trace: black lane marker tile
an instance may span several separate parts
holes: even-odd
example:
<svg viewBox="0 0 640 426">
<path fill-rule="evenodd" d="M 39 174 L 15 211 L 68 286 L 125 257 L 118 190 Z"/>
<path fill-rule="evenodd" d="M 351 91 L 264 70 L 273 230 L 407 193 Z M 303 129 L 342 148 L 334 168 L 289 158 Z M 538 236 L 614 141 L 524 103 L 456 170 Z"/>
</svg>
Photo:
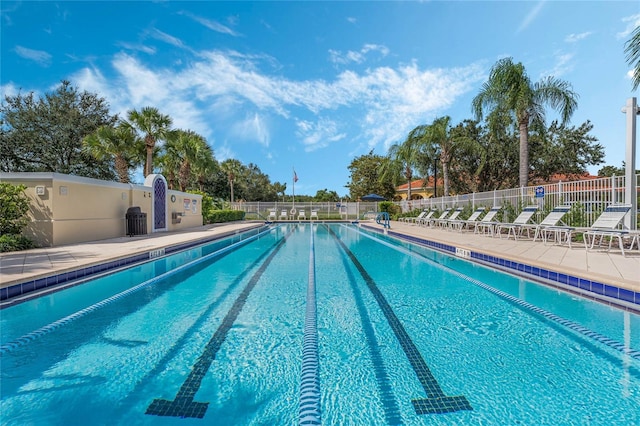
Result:
<svg viewBox="0 0 640 426">
<path fill-rule="evenodd" d="M 373 368 L 384 411 L 385 420 L 388 425 L 400 425 L 403 423 L 401 414 L 392 390 L 391 382 L 389 378 L 375 333 L 365 305 L 362 299 L 362 295 L 357 285 L 355 277 L 348 265 L 349 259 L 345 256 L 341 256 L 342 261 L 353 293 L 357 309 L 362 322 L 363 329 L 368 346 L 370 355 L 372 360 Z"/>
<path fill-rule="evenodd" d="M 174 400 L 156 399 L 150 404 L 145 413 L 146 414 L 162 416 L 203 418 L 209 403 L 193 401 L 194 397 L 201 385 L 202 381 L 233 324 L 244 306 L 249 295 L 266 269 L 286 240 L 286 235 L 252 277 L 247 285 L 236 299 L 233 305 L 214 334 L 205 347 L 203 352 L 194 365 L 191 372 L 180 388 Z"/>
<path fill-rule="evenodd" d="M 412 403 L 417 414 L 439 414 L 464 410 L 473 410 L 465 396 L 449 396 L 445 395 L 436 379 L 431 372 L 419 351 L 384 296 L 378 288 L 375 282 L 355 256 L 339 238 L 336 234 L 331 231 L 335 238 L 361 274 L 393 331 L 402 348 L 427 396 L 427 398 L 412 399 Z"/>
</svg>

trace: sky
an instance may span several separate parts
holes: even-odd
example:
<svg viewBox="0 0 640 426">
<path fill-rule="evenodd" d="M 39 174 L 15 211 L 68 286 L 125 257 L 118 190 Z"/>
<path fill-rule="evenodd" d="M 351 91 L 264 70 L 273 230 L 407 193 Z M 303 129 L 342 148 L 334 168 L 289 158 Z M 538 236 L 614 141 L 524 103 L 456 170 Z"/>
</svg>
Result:
<svg viewBox="0 0 640 426">
<path fill-rule="evenodd" d="M 336 191 L 340 197 L 348 194 L 349 164 L 357 157 L 370 153 L 385 155 L 392 144 L 403 142 L 412 129 L 447 114 L 453 125 L 472 117 L 471 104 L 496 61 L 506 57 L 522 63 L 533 82 L 550 75 L 569 82 L 580 98 L 570 124 L 578 126 L 588 120 L 594 125 L 591 133 L 605 149 L 605 163 L 588 169 L 594 175 L 603 165 L 621 166 L 625 158 L 626 119 L 620 108 L 640 93 L 632 91 L 631 68 L 626 62 L 624 48 L 632 30 L 640 24 L 640 1 L 303 1 L 218 2 L 202 1 L 1 1 L 0 6 L 1 44 L 0 85 L 2 96 L 33 92 L 40 96 L 55 90 L 62 80 L 107 99 L 111 113 L 126 117 L 127 111 L 152 105 L 173 119 L 173 127 L 195 131 L 206 138 L 219 162 L 232 158 L 257 165 L 274 182 L 287 183 L 287 195 L 293 191 L 293 170 L 297 175 L 295 194 L 315 195 L 318 190 Z M 548 109 L 547 123 L 558 115 Z"/>
</svg>

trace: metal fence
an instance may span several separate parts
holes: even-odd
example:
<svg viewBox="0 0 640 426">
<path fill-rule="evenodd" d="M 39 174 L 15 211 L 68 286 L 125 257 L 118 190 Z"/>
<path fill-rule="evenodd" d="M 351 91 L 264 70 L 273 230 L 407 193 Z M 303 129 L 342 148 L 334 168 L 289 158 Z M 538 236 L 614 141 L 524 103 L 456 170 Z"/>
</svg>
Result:
<svg viewBox="0 0 640 426">
<path fill-rule="evenodd" d="M 245 211 L 247 219 L 251 219 L 268 220 L 272 219 L 279 220 L 296 220 L 300 218 L 303 211 L 305 219 L 310 219 L 313 210 L 315 212 L 319 220 L 354 220 L 371 217 L 375 217 L 375 214 L 379 211 L 378 202 L 269 202 L 237 202 L 232 205 L 234 209 Z"/>
<path fill-rule="evenodd" d="M 508 207 L 510 214 L 518 214 L 526 205 L 538 205 L 539 209 L 536 218 L 538 222 L 555 206 L 566 204 L 574 206 L 575 212 L 567 216 L 565 223 L 572 226 L 590 226 L 608 205 L 616 203 L 632 204 L 631 200 L 626 199 L 625 176 L 615 176 L 587 180 L 562 182 L 526 187 L 416 200 L 396 202 L 403 214 L 416 210 L 433 209 L 441 211 L 447 208 L 468 207 L 470 211 L 483 206 L 489 208 L 495 206 Z M 316 212 L 319 220 L 354 220 L 372 217 L 379 211 L 378 202 L 235 202 L 232 208 L 245 211 L 248 219 L 270 220 L 270 216 L 276 220 L 296 220 L 300 218 L 300 212 L 304 211 L 305 219 L 309 219 L 312 211 Z M 635 175 L 636 183 L 636 199 L 638 198 L 640 185 L 640 175 Z M 514 218 L 502 217 L 503 222 Z M 635 230 L 635 225 L 625 225 Z M 637 223 L 637 211 L 636 220 L 630 222 Z"/>
<path fill-rule="evenodd" d="M 579 214 L 568 215 L 567 224 L 573 226 L 590 226 L 607 206 L 611 204 L 632 204 L 632 200 L 626 198 L 626 184 L 624 175 L 585 180 L 553 183 L 534 186 L 459 195 L 418 200 L 404 201 L 398 203 L 404 213 L 417 209 L 435 209 L 441 211 L 447 208 L 463 207 L 468 206 L 472 209 L 484 206 L 488 208 L 495 206 L 511 206 L 513 212 L 518 213 L 527 205 L 538 205 L 539 209 L 538 215 L 540 220 L 550 210 L 559 205 L 572 205 Z M 640 193 L 640 175 L 635 175 L 635 183 L 636 201 Z M 637 223 L 637 210 L 636 220 L 631 222 Z M 636 228 L 631 224 L 632 229 Z M 575 223 L 570 223 L 572 219 Z"/>
</svg>

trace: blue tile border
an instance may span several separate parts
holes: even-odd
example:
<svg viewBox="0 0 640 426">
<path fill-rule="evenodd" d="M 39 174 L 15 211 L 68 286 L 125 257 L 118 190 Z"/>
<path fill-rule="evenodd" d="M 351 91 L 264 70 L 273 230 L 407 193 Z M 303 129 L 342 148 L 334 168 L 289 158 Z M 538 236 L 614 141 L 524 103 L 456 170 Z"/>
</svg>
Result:
<svg viewBox="0 0 640 426">
<path fill-rule="evenodd" d="M 490 255 L 474 251 L 470 251 L 470 260 L 486 264 L 495 265 L 506 271 L 518 274 L 545 285 L 550 285 L 555 288 L 604 303 L 612 305 L 622 309 L 640 312 L 640 292 L 636 292 L 597 281 L 558 272 Z M 439 250 L 456 256 L 456 247 L 454 246 L 400 233 L 387 230 L 387 234 L 400 239 Z M 365 229 L 378 233 L 384 234 L 384 230 L 373 227 L 362 225 Z M 638 305 L 638 307 L 628 307 L 628 303 Z M 570 291 L 573 286 L 578 291 Z M 615 299 L 625 303 L 615 303 Z M 535 280 L 537 277 L 546 281 Z M 605 295 L 608 299 L 601 297 Z"/>
<path fill-rule="evenodd" d="M 132 266 L 136 264 L 151 260 L 150 255 L 151 250 L 131 256 L 93 265 L 70 271 L 66 271 L 59 274 L 38 278 L 6 287 L 0 288 L 0 301 L 4 301 L 19 296 L 25 295 L 35 291 L 89 277 L 94 275 L 126 266 Z M 164 255 L 168 255 L 203 244 L 233 235 L 239 233 L 235 231 L 230 231 L 225 233 L 198 240 L 191 241 L 170 246 L 164 248 Z M 243 232 L 248 232 L 264 228 L 263 224 L 240 231 Z"/>
</svg>

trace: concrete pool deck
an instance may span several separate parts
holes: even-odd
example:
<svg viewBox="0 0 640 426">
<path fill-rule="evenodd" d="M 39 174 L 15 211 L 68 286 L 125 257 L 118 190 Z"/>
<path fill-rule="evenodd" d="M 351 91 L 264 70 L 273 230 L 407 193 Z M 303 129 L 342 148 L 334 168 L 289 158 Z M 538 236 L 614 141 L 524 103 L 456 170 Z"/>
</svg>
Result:
<svg viewBox="0 0 640 426">
<path fill-rule="evenodd" d="M 506 239 L 475 234 L 471 232 L 458 232 L 435 228 L 427 228 L 399 222 L 391 222 L 391 231 L 410 236 L 450 245 L 471 251 L 478 252 L 570 275 L 600 282 L 640 293 L 640 250 L 628 251 L 624 257 L 618 250 L 604 251 L 597 250 L 587 251 L 582 244 L 574 244 L 572 248 L 549 244 L 545 245 L 540 241 Z M 214 225 L 210 225 L 179 232 L 150 234 L 142 236 L 124 237 L 78 244 L 34 249 L 18 252 L 0 253 L 0 289 L 44 277 L 142 253 L 185 243 L 210 240 L 259 226 L 264 223 L 259 221 L 245 221 Z M 368 226 L 383 229 L 373 221 L 362 221 Z"/>
</svg>

